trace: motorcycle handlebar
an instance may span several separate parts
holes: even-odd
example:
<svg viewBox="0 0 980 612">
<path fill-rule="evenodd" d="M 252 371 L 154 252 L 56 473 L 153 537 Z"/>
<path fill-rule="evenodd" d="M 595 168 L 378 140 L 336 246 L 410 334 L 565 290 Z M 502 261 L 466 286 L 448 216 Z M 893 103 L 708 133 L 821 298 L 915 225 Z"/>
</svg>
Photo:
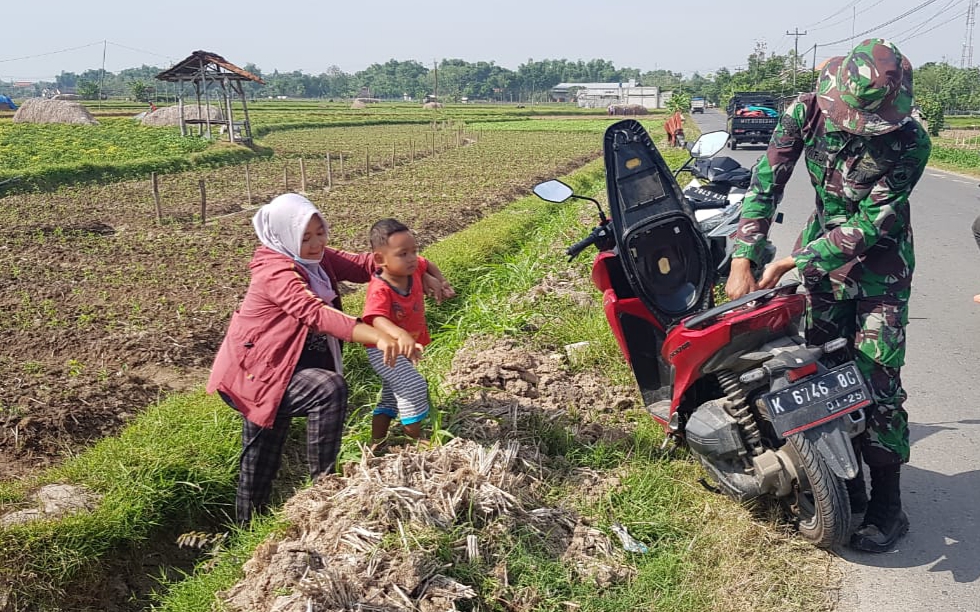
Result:
<svg viewBox="0 0 980 612">
<path fill-rule="evenodd" d="M 602 228 L 595 228 L 591 234 L 582 240 L 570 246 L 566 249 L 566 253 L 569 257 L 569 261 L 570 261 L 577 257 L 580 253 L 588 247 L 597 243 L 599 237 L 599 233 Z"/>
</svg>

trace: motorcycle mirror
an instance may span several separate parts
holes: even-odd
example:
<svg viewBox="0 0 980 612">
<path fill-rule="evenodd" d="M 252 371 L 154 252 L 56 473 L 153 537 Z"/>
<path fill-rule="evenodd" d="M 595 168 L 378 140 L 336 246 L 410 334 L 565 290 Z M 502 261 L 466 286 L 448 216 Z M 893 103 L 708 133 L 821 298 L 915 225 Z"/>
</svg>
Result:
<svg viewBox="0 0 980 612">
<path fill-rule="evenodd" d="M 696 158 L 703 158 L 712 157 L 724 148 L 730 137 L 728 131 L 715 131 L 713 132 L 703 133 L 694 143 L 690 149 L 691 155 Z"/>
<path fill-rule="evenodd" d="M 555 203 L 560 203 L 569 199 L 573 194 L 573 189 L 559 180 L 550 180 L 533 186 L 533 192 L 543 200 Z"/>
</svg>

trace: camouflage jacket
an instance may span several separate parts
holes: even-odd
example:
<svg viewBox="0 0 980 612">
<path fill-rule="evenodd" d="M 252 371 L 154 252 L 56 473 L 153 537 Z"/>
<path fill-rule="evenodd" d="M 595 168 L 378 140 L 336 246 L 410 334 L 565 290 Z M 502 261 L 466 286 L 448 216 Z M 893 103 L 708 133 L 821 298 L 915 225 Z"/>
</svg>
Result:
<svg viewBox="0 0 980 612">
<path fill-rule="evenodd" d="M 759 261 L 777 205 L 799 157 L 804 154 L 807 169 L 816 192 L 816 208 L 800 235 L 792 254 L 804 283 L 809 289 L 832 293 L 839 299 L 888 294 L 908 296 L 914 265 L 914 255 L 909 200 L 910 193 L 924 171 L 931 149 L 929 137 L 917 121 L 909 119 L 897 130 L 873 137 L 859 136 L 838 130 L 828 121 L 818 107 L 814 94 L 803 94 L 787 108 L 774 132 L 766 153 L 754 168 L 751 186 L 744 200 L 733 257 Z"/>
</svg>

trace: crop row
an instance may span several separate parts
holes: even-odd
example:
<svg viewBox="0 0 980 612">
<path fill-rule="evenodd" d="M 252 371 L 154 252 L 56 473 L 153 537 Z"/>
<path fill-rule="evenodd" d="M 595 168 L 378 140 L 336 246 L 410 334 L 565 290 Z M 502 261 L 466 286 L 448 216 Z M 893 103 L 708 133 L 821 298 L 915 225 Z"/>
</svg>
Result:
<svg viewBox="0 0 980 612">
<path fill-rule="evenodd" d="M 203 226 L 191 221 L 198 204 L 197 181 L 206 177 L 209 202 L 240 213 L 247 204 L 241 168 L 220 168 L 205 172 L 190 172 L 160 179 L 161 196 L 170 212 L 163 226 L 157 224 L 148 181 L 131 181 L 106 186 L 64 189 L 52 194 L 24 194 L 5 198 L 0 217 L 4 246 L 0 251 L 0 327 L 8 345 L 0 364 L 0 457 L 26 460 L 46 456 L 111 431 L 179 380 L 181 385 L 200 383 L 230 315 L 247 285 L 247 261 L 255 244 L 247 212 L 217 219 Z M 502 206 L 537 180 L 566 171 L 597 155 L 601 139 L 596 134 L 499 132 L 428 158 L 352 178 L 324 190 L 322 167 L 310 166 L 310 197 L 319 204 L 331 226 L 332 244 L 357 251 L 366 248 L 366 228 L 379 217 L 396 216 L 416 229 L 425 245 Z M 255 205 L 283 191 L 281 162 L 254 163 L 251 179 Z M 323 143 L 333 142 L 332 129 L 324 129 Z"/>
</svg>

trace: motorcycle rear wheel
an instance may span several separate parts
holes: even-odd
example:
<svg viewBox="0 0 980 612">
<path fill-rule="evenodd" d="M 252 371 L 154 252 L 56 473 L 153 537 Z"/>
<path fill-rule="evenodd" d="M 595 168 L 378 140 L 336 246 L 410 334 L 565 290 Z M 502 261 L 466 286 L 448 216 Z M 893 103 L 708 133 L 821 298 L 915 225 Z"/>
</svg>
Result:
<svg viewBox="0 0 980 612">
<path fill-rule="evenodd" d="M 851 515 L 848 497 L 844 481 L 837 477 L 824 461 L 813 445 L 800 435 L 793 435 L 787 441 L 787 445 L 795 457 L 799 478 L 796 495 L 783 498 L 795 519 L 797 529 L 801 536 L 819 548 L 828 548 L 845 542 L 849 534 Z"/>
</svg>

